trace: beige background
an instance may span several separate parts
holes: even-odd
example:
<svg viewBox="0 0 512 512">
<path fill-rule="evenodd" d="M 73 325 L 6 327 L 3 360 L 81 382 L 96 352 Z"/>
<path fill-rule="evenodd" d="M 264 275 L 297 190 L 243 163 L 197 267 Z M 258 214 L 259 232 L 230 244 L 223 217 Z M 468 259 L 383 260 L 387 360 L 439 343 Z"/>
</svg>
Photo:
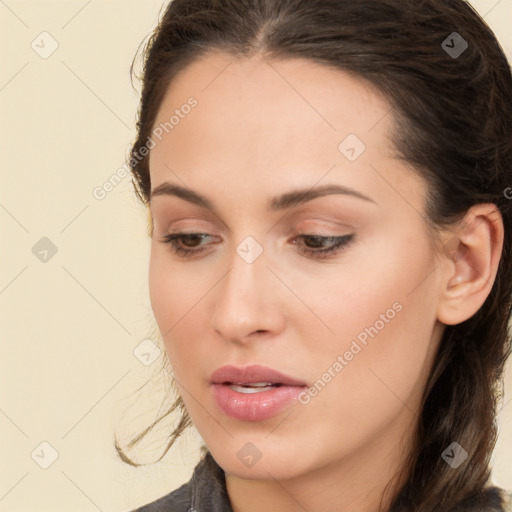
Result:
<svg viewBox="0 0 512 512">
<path fill-rule="evenodd" d="M 113 431 L 125 438 L 152 419 L 164 395 L 166 381 L 159 372 L 161 357 L 146 367 L 132 352 L 148 337 L 157 343 L 147 292 L 148 241 L 143 210 L 136 202 L 127 177 L 101 201 L 93 198 L 93 190 L 108 180 L 121 166 L 133 137 L 138 96 L 129 83 L 129 64 L 139 44 L 156 23 L 163 0 L 118 1 L 114 0 L 46 1 L 0 0 L 0 46 L 3 60 L 0 67 L 1 157 L 0 221 L 3 244 L 0 271 L 0 314 L 2 330 L 0 377 L 0 511 L 83 511 L 124 512 L 165 494 L 187 480 L 198 457 L 198 435 L 192 431 L 162 462 L 136 470 L 117 459 L 113 446 Z M 494 456 L 494 480 L 500 485 L 512 490 L 512 405 L 505 406 L 499 416 L 500 436 Z M 497 34 L 511 59 L 512 46 L 512 0 L 480 0 L 473 2 Z M 44 263 L 31 250 L 45 236 L 58 248 Z M 165 427 L 146 444 L 148 456 L 165 438 Z M 512 401 L 512 373 L 509 369 L 505 402 Z M 58 49 L 45 60 L 40 55 L 58 42 Z M 152 376 L 151 384 L 136 392 Z"/>
</svg>

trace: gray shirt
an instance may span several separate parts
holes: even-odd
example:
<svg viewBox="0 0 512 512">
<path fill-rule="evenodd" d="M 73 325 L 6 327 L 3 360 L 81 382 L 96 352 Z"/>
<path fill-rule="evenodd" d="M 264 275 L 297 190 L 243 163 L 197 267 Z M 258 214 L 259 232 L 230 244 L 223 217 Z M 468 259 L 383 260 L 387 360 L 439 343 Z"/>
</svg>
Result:
<svg viewBox="0 0 512 512">
<path fill-rule="evenodd" d="M 208 452 L 197 465 L 189 482 L 183 485 L 176 490 L 161 498 L 131 512 L 233 512 L 226 489 L 225 476 L 224 472 Z M 459 508 L 460 512 L 507 512 L 512 511 L 511 498 L 509 494 L 506 495 L 508 499 L 507 503 L 504 507 L 499 505 L 500 501 L 499 488 L 493 488 L 489 498 L 489 505 L 482 509 L 481 507 Z"/>
<path fill-rule="evenodd" d="M 229 500 L 226 488 L 224 472 L 208 452 L 199 463 L 196 467 L 190 481 L 169 494 L 157 500 L 135 510 L 132 512 L 233 512 Z"/>
</svg>

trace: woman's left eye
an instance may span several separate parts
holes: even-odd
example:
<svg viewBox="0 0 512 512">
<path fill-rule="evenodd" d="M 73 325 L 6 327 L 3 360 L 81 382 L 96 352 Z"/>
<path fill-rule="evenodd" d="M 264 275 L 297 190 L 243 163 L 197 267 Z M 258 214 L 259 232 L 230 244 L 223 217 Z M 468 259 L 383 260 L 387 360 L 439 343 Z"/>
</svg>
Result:
<svg viewBox="0 0 512 512">
<path fill-rule="evenodd" d="M 339 253 L 349 245 L 354 239 L 354 234 L 339 236 L 326 236 L 303 234 L 293 239 L 292 244 L 300 246 L 299 253 L 312 257 L 323 258 Z M 160 242 L 170 245 L 173 252 L 179 256 L 184 257 L 190 257 L 204 251 L 206 248 L 202 242 L 210 238 L 219 239 L 219 237 L 203 233 L 175 233 L 162 236 Z M 298 243 L 300 239 L 304 243 Z"/>
<path fill-rule="evenodd" d="M 301 239 L 305 242 L 298 251 L 311 257 L 325 258 L 332 255 L 335 255 L 347 248 L 350 243 L 353 242 L 355 236 L 354 234 L 339 236 L 324 236 L 303 234 L 299 236 L 294 242 L 295 244 L 297 239 Z"/>
</svg>

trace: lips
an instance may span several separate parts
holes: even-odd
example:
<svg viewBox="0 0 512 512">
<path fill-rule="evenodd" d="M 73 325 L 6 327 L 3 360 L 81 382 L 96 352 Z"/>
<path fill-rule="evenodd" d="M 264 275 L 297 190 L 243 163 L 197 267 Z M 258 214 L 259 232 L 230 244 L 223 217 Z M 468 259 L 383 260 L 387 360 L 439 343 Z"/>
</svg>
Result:
<svg viewBox="0 0 512 512">
<path fill-rule="evenodd" d="M 256 365 L 243 368 L 225 366 L 215 371 L 212 375 L 210 381 L 213 396 L 218 406 L 223 413 L 235 419 L 242 421 L 261 421 L 273 417 L 295 401 L 306 385 L 305 383 L 285 375 L 275 370 L 261 366 Z"/>
<path fill-rule="evenodd" d="M 243 368 L 239 368 L 232 366 L 224 366 L 213 372 L 210 379 L 210 384 L 230 384 L 241 385 L 255 383 L 266 383 L 274 385 L 295 386 L 305 386 L 305 383 L 287 376 L 275 370 L 265 367 L 257 365 L 253 365 Z"/>
</svg>

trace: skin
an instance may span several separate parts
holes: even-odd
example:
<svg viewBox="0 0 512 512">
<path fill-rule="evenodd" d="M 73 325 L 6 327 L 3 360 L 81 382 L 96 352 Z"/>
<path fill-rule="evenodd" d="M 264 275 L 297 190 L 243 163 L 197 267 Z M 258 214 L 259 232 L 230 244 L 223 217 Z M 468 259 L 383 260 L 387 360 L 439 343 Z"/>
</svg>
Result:
<svg viewBox="0 0 512 512">
<path fill-rule="evenodd" d="M 413 436 L 422 394 L 445 324 L 456 324 L 470 317 L 483 304 L 495 277 L 503 235 L 501 217 L 491 205 L 476 205 L 459 227 L 440 233 L 437 245 L 425 221 L 426 185 L 416 172 L 395 157 L 390 137 L 393 118 L 389 103 L 372 86 L 344 72 L 299 59 L 279 61 L 256 56 L 239 60 L 221 53 L 212 53 L 185 69 L 169 87 L 154 126 L 164 122 L 193 95 L 199 104 L 150 151 L 150 170 L 153 190 L 166 183 L 189 188 L 210 200 L 215 211 L 172 195 L 155 195 L 150 203 L 153 227 L 149 279 L 151 303 L 178 386 L 192 420 L 216 461 L 225 471 L 228 492 L 234 512 L 271 511 L 377 511 L 387 485 L 396 486 L 402 481 L 398 471 L 413 447 Z M 312 386 L 366 327 L 373 326 L 395 303 L 401 310 L 307 405 L 295 403 L 271 419 L 259 422 L 242 422 L 226 416 L 215 403 L 208 381 L 213 371 L 224 365 L 266 365 Z M 272 198 L 296 189 L 316 189 L 329 183 L 349 187 L 372 200 L 345 195 L 328 195 L 279 212 L 267 209 Z M 340 252 L 322 258 L 304 253 L 315 242 L 300 235 L 355 236 Z M 161 237 L 176 232 L 209 234 L 204 240 L 181 240 L 180 247 L 204 250 L 189 258 L 175 253 Z M 337 148 L 348 134 L 357 134 L 367 150 L 352 163 Z M 248 264 L 235 250 L 250 235 L 264 250 L 257 260 Z M 262 458 L 249 469 L 236 455 L 247 442 L 256 445 Z"/>
</svg>

